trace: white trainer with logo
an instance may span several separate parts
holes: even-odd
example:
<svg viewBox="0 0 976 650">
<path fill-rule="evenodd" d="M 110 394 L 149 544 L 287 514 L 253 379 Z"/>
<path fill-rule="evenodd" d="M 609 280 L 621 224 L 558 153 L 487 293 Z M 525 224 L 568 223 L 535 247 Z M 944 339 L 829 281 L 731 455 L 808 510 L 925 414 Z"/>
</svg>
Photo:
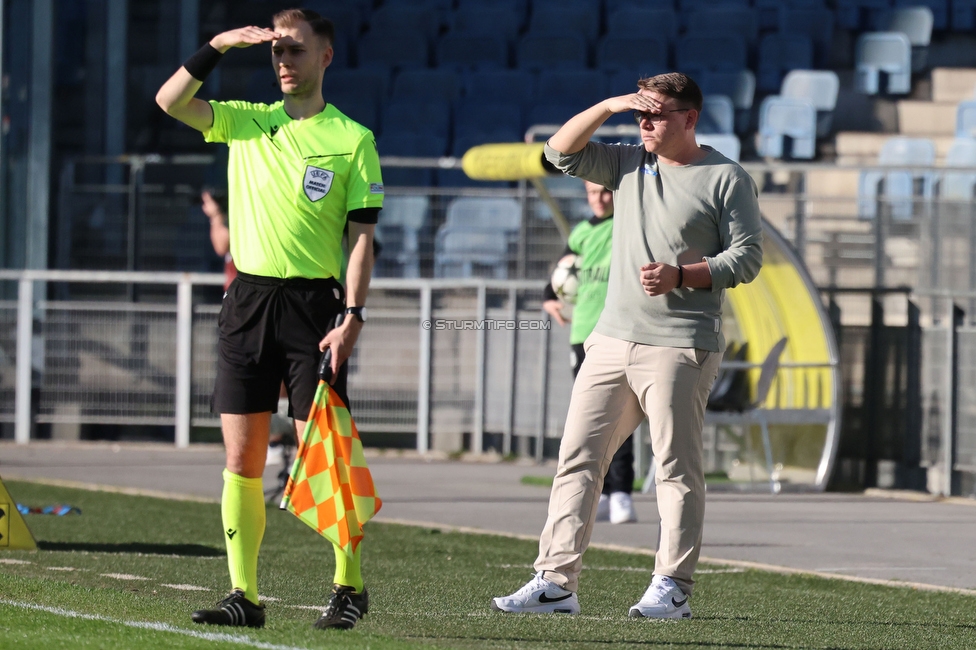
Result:
<svg viewBox="0 0 976 650">
<path fill-rule="evenodd" d="M 567 590 L 544 578 L 542 572 L 538 572 L 527 584 L 511 595 L 492 599 L 491 608 L 497 611 L 516 613 L 555 613 L 576 614 L 580 613 L 580 607 L 576 593 Z"/>
<path fill-rule="evenodd" d="M 692 613 L 688 603 L 688 598 L 670 577 L 654 575 L 650 585 L 638 603 L 630 608 L 629 616 L 633 618 L 672 619 L 692 619 Z"/>
<path fill-rule="evenodd" d="M 638 519 L 633 504 L 632 496 L 628 493 L 620 491 L 611 493 L 609 499 L 609 520 L 612 524 L 635 523 Z"/>
</svg>

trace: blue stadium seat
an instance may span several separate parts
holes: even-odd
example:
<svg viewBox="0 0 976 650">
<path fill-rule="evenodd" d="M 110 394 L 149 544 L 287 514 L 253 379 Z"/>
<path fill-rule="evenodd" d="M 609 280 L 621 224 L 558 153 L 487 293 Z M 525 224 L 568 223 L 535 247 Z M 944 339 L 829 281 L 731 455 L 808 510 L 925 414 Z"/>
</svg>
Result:
<svg viewBox="0 0 976 650">
<path fill-rule="evenodd" d="M 858 38 L 855 49 L 855 87 L 860 92 L 868 94 L 878 94 L 883 91 L 892 94 L 908 94 L 911 89 L 911 45 L 907 36 L 899 32 L 871 32 L 863 34 Z M 886 87 L 882 88 L 881 73 L 885 73 L 887 80 Z"/>
<path fill-rule="evenodd" d="M 517 48 L 517 67 L 529 70 L 540 70 L 558 68 L 585 68 L 587 64 L 587 48 L 586 41 L 581 35 L 549 32 L 550 33 L 528 33 L 520 41 Z"/>
<path fill-rule="evenodd" d="M 792 7 L 821 8 L 826 6 L 825 0 L 756 0 L 755 5 L 758 16 L 758 21 L 760 30 L 768 30 L 776 28 L 778 25 L 780 8 L 785 7 Z"/>
<path fill-rule="evenodd" d="M 780 93 L 781 96 L 808 100 L 817 111 L 817 137 L 825 137 L 829 134 L 832 124 L 833 112 L 836 106 L 839 89 L 839 78 L 835 72 L 827 70 L 793 70 L 788 73 L 783 81 Z"/>
<path fill-rule="evenodd" d="M 326 101 L 331 101 L 329 97 L 334 93 L 339 93 L 345 96 L 356 94 L 367 97 L 376 102 L 385 101 L 389 93 L 390 79 L 389 74 L 383 69 L 368 69 L 334 70 L 330 68 L 326 72 L 323 79 L 323 91 Z"/>
<path fill-rule="evenodd" d="M 491 135 L 491 139 L 487 139 L 483 141 L 521 141 L 524 130 L 522 122 L 522 113 L 520 105 L 516 103 L 491 102 L 465 100 L 458 103 L 455 113 L 454 128 L 454 138 L 455 146 L 461 139 L 468 139 Z M 511 139 L 501 140 L 493 139 L 497 133 L 504 133 L 511 134 Z"/>
<path fill-rule="evenodd" d="M 608 7 L 607 34 L 622 37 L 653 37 L 664 36 L 669 41 L 674 41 L 678 32 L 678 19 L 672 8 L 664 4 L 651 7 L 642 5 L 638 6 L 625 6 L 612 12 Z"/>
<path fill-rule="evenodd" d="M 605 72 L 615 72 L 621 70 L 629 70 L 638 65 L 645 65 L 655 68 L 666 69 L 668 65 L 668 42 L 662 38 L 656 38 L 652 36 L 617 36 L 609 34 L 601 40 L 597 50 L 596 67 Z"/>
<path fill-rule="evenodd" d="M 773 33 L 765 35 L 761 40 L 758 48 L 757 85 L 763 91 L 774 92 L 779 88 L 785 72 L 794 69 L 808 69 L 813 67 L 813 42 L 806 34 Z"/>
<path fill-rule="evenodd" d="M 457 31 L 443 35 L 436 45 L 436 53 L 437 65 L 442 68 L 452 68 L 466 71 L 490 68 L 507 68 L 509 60 L 508 44 L 503 37 L 496 35 Z"/>
<path fill-rule="evenodd" d="M 398 33 L 409 33 L 422 35 L 430 42 L 438 35 L 441 25 L 441 13 L 431 6 L 426 6 L 403 3 L 401 4 L 385 4 L 372 12 L 369 22 L 370 30 L 389 34 Z"/>
<path fill-rule="evenodd" d="M 696 132 L 696 139 L 699 145 L 705 145 L 711 147 L 731 160 L 738 162 L 740 158 L 741 146 L 741 142 L 738 137 L 733 134 L 704 134 Z"/>
<path fill-rule="evenodd" d="M 932 10 L 926 6 L 913 6 L 893 9 L 887 16 L 884 23 L 883 31 L 904 33 L 908 38 L 912 47 L 911 63 L 913 72 L 919 72 L 926 69 L 929 43 L 930 45 L 934 19 Z"/>
<path fill-rule="evenodd" d="M 347 48 L 356 41 L 364 25 L 364 14 L 360 7 L 335 0 L 318 1 L 310 0 L 301 4 L 303 7 L 314 11 L 333 22 L 336 34 L 337 46 L 342 45 Z"/>
<path fill-rule="evenodd" d="M 514 198 L 475 198 L 465 197 L 453 200 L 447 208 L 444 226 L 453 228 L 476 229 L 488 229 L 510 234 L 517 233 L 521 225 L 522 212 L 519 204 Z"/>
<path fill-rule="evenodd" d="M 496 279 L 507 279 L 508 243 L 504 233 L 492 230 L 478 230 L 460 229 L 444 226 L 437 233 L 435 244 L 435 278 L 459 278 L 488 277 Z"/>
<path fill-rule="evenodd" d="M 933 20 L 933 27 L 938 30 L 946 30 L 949 26 L 949 4 L 948 0 L 895 0 L 894 4 L 896 8 L 904 8 L 924 6 L 931 10 Z M 958 0 L 953 1 L 958 3 Z"/>
<path fill-rule="evenodd" d="M 905 170 L 886 172 L 872 170 L 861 172 L 859 179 L 858 196 L 859 217 L 870 219 L 877 216 L 878 196 L 883 196 L 893 219 L 904 220 L 912 218 L 919 195 L 917 188 L 921 185 L 921 197 L 929 200 L 932 196 L 933 179 L 930 173 Z M 923 138 L 891 137 L 884 144 L 879 154 L 878 164 L 885 166 L 909 166 L 928 167 L 935 164 L 935 145 L 932 140 Z"/>
<path fill-rule="evenodd" d="M 892 0 L 836 0 L 836 24 L 843 29 L 858 31 L 868 29 L 879 29 L 885 14 L 892 5 Z"/>
<path fill-rule="evenodd" d="M 401 72 L 394 78 L 392 97 L 394 101 L 423 101 L 443 102 L 451 105 L 457 100 L 460 94 L 460 81 L 456 72 L 451 69 L 409 69 Z"/>
<path fill-rule="evenodd" d="M 730 134 L 734 133 L 735 112 L 732 100 L 724 95 L 704 95 L 703 100 L 703 106 L 696 129 L 696 133 L 709 134 Z"/>
<path fill-rule="evenodd" d="M 743 37 L 748 45 L 755 43 L 758 35 L 758 16 L 753 7 L 721 4 L 701 6 L 688 16 L 688 33 L 695 34 L 699 33 L 720 34 L 734 33 Z"/>
<path fill-rule="evenodd" d="M 429 134 L 419 134 L 403 131 L 393 133 L 388 131 L 377 139 L 377 148 L 380 156 L 431 157 L 439 157 L 447 154 L 447 142 L 446 137 Z M 390 186 L 430 187 L 434 179 L 433 170 L 428 168 L 409 168 L 384 165 L 382 172 L 384 184 Z"/>
<path fill-rule="evenodd" d="M 814 50 L 814 61 L 818 67 L 826 67 L 829 60 L 832 43 L 835 17 L 833 12 L 823 7 L 799 7 L 785 6 L 780 10 L 779 23 L 779 32 L 786 34 L 805 34 L 811 39 Z"/>
<path fill-rule="evenodd" d="M 376 67 L 388 70 L 415 67 L 427 67 L 429 58 L 428 53 L 428 39 L 422 35 L 414 32 L 396 32 L 390 33 L 377 30 L 372 30 L 360 38 L 357 44 L 357 60 L 359 68 L 368 67 Z"/>
<path fill-rule="evenodd" d="M 703 70 L 739 70 L 747 67 L 747 50 L 744 38 L 736 34 L 716 35 L 699 35 L 689 34 L 680 38 L 676 44 L 675 53 L 676 68 L 692 75 Z"/>
<path fill-rule="evenodd" d="M 244 98 L 246 101 L 258 103 L 272 104 L 278 101 L 282 100 L 282 94 L 275 71 L 269 66 L 254 69 L 248 80 L 246 92 Z"/>
<path fill-rule="evenodd" d="M 941 175 L 939 196 L 944 199 L 966 202 L 967 206 L 971 202 L 976 199 L 976 172 L 969 171 L 961 172 L 946 170 Z M 954 167 L 976 167 L 976 139 L 968 138 L 957 138 L 953 142 L 947 153 L 945 164 L 947 168 Z"/>
<path fill-rule="evenodd" d="M 951 22 L 952 30 L 958 32 L 964 32 L 976 29 L 976 0 L 953 0 L 952 7 L 952 20 Z"/>
<path fill-rule="evenodd" d="M 581 110 L 601 101 L 608 96 L 607 78 L 604 73 L 594 70 L 546 70 L 539 73 L 537 81 L 537 96 L 540 101 L 545 101 L 564 104 L 574 109 Z"/>
<path fill-rule="evenodd" d="M 522 27 L 524 19 L 524 9 L 513 10 L 494 3 L 488 7 L 480 4 L 461 5 L 452 16 L 452 31 L 500 36 L 511 42 L 515 40 Z"/>
<path fill-rule="evenodd" d="M 590 42 L 595 41 L 600 27 L 599 11 L 594 12 L 586 5 L 574 0 L 562 0 L 558 5 L 533 3 L 529 22 L 529 31 L 536 33 L 556 32 L 581 35 Z"/>
<path fill-rule="evenodd" d="M 495 102 L 502 98 L 508 101 L 517 101 L 524 109 L 534 101 L 536 84 L 534 75 L 524 70 L 484 70 L 475 75 L 469 75 L 464 80 L 464 95 L 465 99 L 487 102 Z"/>
<path fill-rule="evenodd" d="M 446 138 L 450 131 L 450 110 L 447 104 L 435 101 L 414 101 L 392 101 L 384 107 L 382 117 L 383 131 L 384 135 L 400 135 L 407 134 L 440 136 Z"/>
<path fill-rule="evenodd" d="M 959 103 L 957 109 L 955 136 L 958 138 L 972 138 L 976 139 L 976 99 L 964 101 Z"/>
<path fill-rule="evenodd" d="M 751 70 L 744 69 L 736 71 L 705 71 L 701 73 L 697 81 L 703 93 L 707 95 L 724 95 L 731 98 L 735 111 L 735 123 L 734 132 L 743 134 L 750 130 L 751 112 L 756 89 L 756 78 Z"/>
<path fill-rule="evenodd" d="M 816 133 L 816 110 L 812 104 L 805 100 L 775 96 L 765 98 L 760 106 L 758 152 L 761 156 L 776 158 L 813 159 L 815 155 Z"/>
<path fill-rule="evenodd" d="M 374 276 L 379 277 L 420 278 L 420 237 L 428 225 L 430 210 L 430 199 L 426 196 L 386 196 L 376 228 L 376 236 L 383 246 L 382 254 L 376 259 Z"/>
</svg>

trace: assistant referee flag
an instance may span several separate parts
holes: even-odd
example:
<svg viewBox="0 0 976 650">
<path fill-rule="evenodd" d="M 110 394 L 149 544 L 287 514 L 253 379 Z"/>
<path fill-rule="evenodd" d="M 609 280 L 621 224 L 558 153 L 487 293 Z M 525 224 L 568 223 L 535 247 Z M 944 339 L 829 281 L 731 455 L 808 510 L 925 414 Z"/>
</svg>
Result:
<svg viewBox="0 0 976 650">
<path fill-rule="evenodd" d="M 291 512 L 334 544 L 341 548 L 347 555 L 352 556 L 363 537 L 362 526 L 379 511 L 382 504 L 376 493 L 357 429 L 345 404 L 323 379 L 319 383 L 301 443 L 286 486 L 280 508 Z M 321 365 L 328 366 L 328 350 Z"/>
</svg>

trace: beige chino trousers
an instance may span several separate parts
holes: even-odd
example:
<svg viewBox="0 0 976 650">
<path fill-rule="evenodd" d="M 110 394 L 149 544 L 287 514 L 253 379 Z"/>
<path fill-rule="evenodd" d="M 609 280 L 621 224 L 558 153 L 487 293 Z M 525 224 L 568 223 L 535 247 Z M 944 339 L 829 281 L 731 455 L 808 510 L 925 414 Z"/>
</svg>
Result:
<svg viewBox="0 0 976 650">
<path fill-rule="evenodd" d="M 559 459 L 550 497 L 548 518 L 540 539 L 540 550 L 534 569 L 545 572 L 544 577 L 568 590 L 577 591 L 583 553 L 589 544 L 604 476 L 615 452 L 646 415 L 649 421 L 651 442 L 656 470 L 657 502 L 661 520 L 661 533 L 653 574 L 671 577 L 688 596 L 693 592 L 693 574 L 700 554 L 705 502 L 702 435 L 705 405 L 723 355 L 699 349 L 650 346 L 612 338 L 594 332 L 585 342 L 586 357 L 576 378 L 559 453 Z"/>
</svg>

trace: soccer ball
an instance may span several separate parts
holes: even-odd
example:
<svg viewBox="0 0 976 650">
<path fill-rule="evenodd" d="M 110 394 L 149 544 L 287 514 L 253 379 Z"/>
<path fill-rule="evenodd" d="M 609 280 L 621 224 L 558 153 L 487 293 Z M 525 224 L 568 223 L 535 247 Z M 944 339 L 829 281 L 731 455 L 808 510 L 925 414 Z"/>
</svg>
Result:
<svg viewBox="0 0 976 650">
<path fill-rule="evenodd" d="M 578 271 L 579 271 L 577 254 L 569 254 L 560 259 L 551 276 L 551 284 L 557 296 L 562 301 L 573 305 L 576 301 L 579 285 Z"/>
</svg>

